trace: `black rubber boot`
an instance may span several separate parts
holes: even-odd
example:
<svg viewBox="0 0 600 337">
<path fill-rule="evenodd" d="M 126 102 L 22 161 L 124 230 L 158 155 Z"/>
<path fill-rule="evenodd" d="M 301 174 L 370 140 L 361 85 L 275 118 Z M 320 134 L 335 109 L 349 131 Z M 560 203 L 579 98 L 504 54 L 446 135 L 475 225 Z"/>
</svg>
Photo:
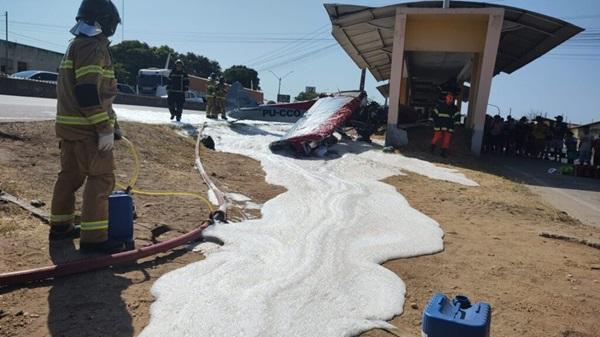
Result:
<svg viewBox="0 0 600 337">
<path fill-rule="evenodd" d="M 125 251 L 127 250 L 127 246 L 125 242 L 108 239 L 109 240 L 102 242 L 98 243 L 94 243 L 80 242 L 80 252 L 86 254 L 92 254 L 96 253 L 105 254 L 113 254 Z"/>
<path fill-rule="evenodd" d="M 447 156 L 447 151 L 446 149 L 442 149 L 441 153 L 439 154 L 444 158 L 448 157 Z"/>
<path fill-rule="evenodd" d="M 430 153 L 434 154 L 433 153 L 435 152 L 436 146 L 437 145 L 432 144 L 430 148 Z"/>
<path fill-rule="evenodd" d="M 172 120 L 176 117 L 172 114 L 171 113 L 170 120 Z"/>
<path fill-rule="evenodd" d="M 80 227 L 78 226 L 70 227 L 72 226 L 65 226 L 64 230 L 62 230 L 56 226 L 52 226 L 54 227 L 50 229 L 49 236 L 49 241 L 57 241 L 71 239 L 75 239 L 80 237 Z"/>
</svg>

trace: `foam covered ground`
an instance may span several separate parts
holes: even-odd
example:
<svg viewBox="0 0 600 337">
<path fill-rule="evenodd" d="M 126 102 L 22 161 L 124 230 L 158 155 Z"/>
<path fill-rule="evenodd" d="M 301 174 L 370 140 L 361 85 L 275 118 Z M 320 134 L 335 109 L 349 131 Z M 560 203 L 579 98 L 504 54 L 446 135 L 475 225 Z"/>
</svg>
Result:
<svg viewBox="0 0 600 337">
<path fill-rule="evenodd" d="M 205 132 L 213 137 L 218 150 L 245 155 L 259 160 L 266 171 L 268 183 L 285 186 L 288 191 L 267 202 L 262 209 L 263 218 L 239 223 L 219 224 L 207 230 L 206 234 L 217 237 L 225 243 L 223 247 L 208 254 L 206 259 L 169 273 L 159 279 L 152 288 L 157 300 L 153 305 L 151 321 L 141 335 L 145 337 L 186 336 L 350 336 L 372 328 L 387 326 L 385 321 L 402 312 L 405 290 L 404 284 L 398 276 L 379 265 L 386 260 L 437 252 L 443 248 L 443 232 L 435 221 L 412 208 L 394 188 L 379 180 L 408 171 L 469 186 L 478 185 L 454 170 L 437 167 L 430 163 L 397 155 L 383 153 L 364 143 L 340 143 L 331 150 L 338 152 L 323 159 L 300 159 L 272 154 L 267 145 L 284 132 L 287 126 L 262 126 L 238 125 L 231 128 L 224 124 L 210 123 Z"/>
</svg>

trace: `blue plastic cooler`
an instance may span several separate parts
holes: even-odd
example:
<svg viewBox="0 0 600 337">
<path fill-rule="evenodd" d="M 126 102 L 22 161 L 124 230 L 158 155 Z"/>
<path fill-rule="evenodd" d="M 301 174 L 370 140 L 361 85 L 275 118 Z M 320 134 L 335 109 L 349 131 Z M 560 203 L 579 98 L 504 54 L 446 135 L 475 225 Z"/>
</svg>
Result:
<svg viewBox="0 0 600 337">
<path fill-rule="evenodd" d="M 469 300 L 466 296 L 457 296 L 452 300 L 439 292 L 432 297 L 423 314 L 422 327 L 423 336 L 430 337 L 489 337 L 491 318 L 491 307 L 488 303 L 482 302 L 471 304 Z"/>
</svg>

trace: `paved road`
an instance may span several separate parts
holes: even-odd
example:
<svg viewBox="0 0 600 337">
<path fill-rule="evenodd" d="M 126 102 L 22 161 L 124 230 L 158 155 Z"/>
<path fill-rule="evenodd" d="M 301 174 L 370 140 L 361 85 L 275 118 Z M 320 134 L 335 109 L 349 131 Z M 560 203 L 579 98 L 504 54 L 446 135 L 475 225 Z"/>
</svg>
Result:
<svg viewBox="0 0 600 337">
<path fill-rule="evenodd" d="M 547 171 L 551 168 L 559 168 L 560 164 L 555 162 L 535 160 L 507 158 L 494 158 L 493 161 L 497 163 L 503 174 L 510 178 L 523 182 L 535 193 L 539 195 L 546 201 L 558 209 L 566 212 L 573 217 L 588 225 L 600 228 L 600 180 L 595 179 L 565 176 L 555 173 L 550 175 Z"/>
<path fill-rule="evenodd" d="M 56 99 L 40 98 L 4 95 L 0 95 L 0 122 L 28 121 L 45 120 L 54 120 L 56 113 Z M 140 110 L 163 114 L 166 116 L 165 121 L 168 121 L 168 110 L 165 108 L 160 108 L 140 106 L 124 105 L 115 105 L 115 109 L 118 113 L 119 109 L 126 110 Z M 186 115 L 204 115 L 204 112 L 189 110 L 184 110 L 184 120 Z"/>
</svg>

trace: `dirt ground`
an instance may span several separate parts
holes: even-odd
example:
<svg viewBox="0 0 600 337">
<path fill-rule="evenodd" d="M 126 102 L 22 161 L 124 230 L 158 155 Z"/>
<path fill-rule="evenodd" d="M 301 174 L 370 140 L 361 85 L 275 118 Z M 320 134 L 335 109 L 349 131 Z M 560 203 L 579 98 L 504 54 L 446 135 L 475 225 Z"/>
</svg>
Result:
<svg viewBox="0 0 600 337">
<path fill-rule="evenodd" d="M 403 151 L 407 155 L 421 158 L 459 169 L 482 186 L 473 188 L 433 180 L 414 174 L 394 176 L 385 180 L 405 196 L 412 206 L 438 221 L 446 233 L 444 251 L 434 255 L 390 261 L 384 265 L 399 275 L 406 282 L 408 294 L 404 313 L 390 322 L 415 336 L 419 336 L 421 313 L 431 295 L 439 291 L 450 295 L 465 294 L 475 301 L 484 300 L 493 304 L 492 337 L 524 336 L 591 337 L 600 335 L 600 250 L 579 244 L 544 238 L 538 235 L 542 230 L 600 242 L 600 230 L 586 227 L 564 214 L 550 207 L 520 184 L 499 176 L 483 161 L 474 161 L 468 154 L 457 152 L 448 160 L 428 154 L 425 146 Z M 203 258 L 200 254 L 180 249 L 138 263 L 19 288 L 0 289 L 0 336 L 135 336 L 147 325 L 152 297 L 149 290 L 155 280 L 166 272 Z M 39 199 L 50 204 L 52 184 L 57 171 L 58 151 L 51 122 L 0 124 L 0 131 L 24 137 L 24 142 L 0 138 L 0 189 L 27 199 Z M 193 168 L 193 141 L 178 135 L 168 127 L 124 123 L 125 131 L 138 147 L 143 163 L 139 187 L 155 190 L 180 190 L 204 193 L 206 189 Z M 0 203 L 0 272 L 18 270 L 78 257 L 71 243 L 48 248 L 46 226 L 14 206 Z M 244 194 L 257 203 L 263 203 L 285 190 L 266 184 L 259 163 L 246 157 L 203 150 L 202 156 L 207 170 L 224 190 Z M 150 230 L 161 224 L 167 224 L 174 230 L 161 236 L 160 240 L 191 229 L 207 216 L 207 209 L 195 200 L 136 196 L 138 215 L 136 234 L 138 246 L 150 241 Z M 118 179 L 125 182 L 132 164 L 124 145 L 117 145 Z M 257 217 L 259 213 L 238 207 L 230 213 L 232 217 Z M 387 332 L 374 329 L 362 336 L 393 336 Z"/>
<path fill-rule="evenodd" d="M 390 261 L 383 265 L 397 274 L 406 282 L 407 296 L 403 314 L 390 322 L 413 336 L 419 336 L 423 310 L 434 293 L 441 292 L 453 297 L 458 294 L 465 294 L 473 301 L 486 301 L 492 305 L 492 323 L 491 336 L 572 337 L 600 337 L 600 250 L 580 244 L 539 237 L 540 232 L 556 233 L 600 243 L 600 230 L 587 226 L 542 202 L 540 198 L 518 182 L 514 182 L 497 175 L 494 167 L 488 164 L 484 158 L 475 162 L 466 147 L 467 134 L 457 135 L 451 156 L 446 159 L 429 153 L 430 130 L 417 130 L 409 135 L 411 148 L 401 151 L 406 155 L 431 161 L 443 166 L 458 168 L 468 177 L 478 182 L 480 187 L 470 188 L 447 182 L 436 181 L 414 174 L 392 177 L 385 180 L 399 191 L 413 207 L 439 222 L 445 233 L 443 252 L 428 256 Z M 362 335 L 371 337 L 392 336 L 389 332 L 374 330 Z"/>
<path fill-rule="evenodd" d="M 0 289 L 0 336 L 133 336 L 139 334 L 149 320 L 149 308 L 153 300 L 149 290 L 156 279 L 167 272 L 203 258 L 201 254 L 181 248 L 159 256 L 138 261 L 138 263 L 61 279 L 21 288 Z M 23 137 L 23 142 L 0 137 L 0 189 L 27 200 L 38 199 L 48 204 L 42 209 L 48 212 L 54 182 L 58 168 L 59 145 L 55 139 L 52 122 L 0 124 L 0 132 Z M 157 126 L 129 123 L 123 123 L 125 133 L 137 147 L 142 163 L 140 178 L 136 188 L 151 190 L 168 190 L 197 192 L 206 195 L 206 188 L 194 167 L 194 140 L 179 135 L 167 126 Z M 0 203 L 0 272 L 13 271 L 48 265 L 53 261 L 57 262 L 81 258 L 74 245 L 69 243 L 47 246 L 47 226 L 16 206 Z M 148 245 L 152 239 L 151 229 L 167 224 L 172 230 L 160 236 L 158 240 L 176 236 L 194 228 L 207 218 L 209 213 L 205 205 L 189 198 L 135 196 L 138 218 L 136 222 L 136 246 Z M 284 191 L 282 187 L 266 185 L 262 169 L 257 161 L 242 156 L 221 153 L 203 149 L 201 154 L 207 171 L 225 192 L 236 192 L 247 196 L 260 205 Z M 118 143 L 116 152 L 117 162 L 117 181 L 126 182 L 134 165 L 126 145 Z M 231 218 L 256 217 L 261 213 L 253 209 L 245 210 L 239 205 L 235 205 L 229 214 Z"/>
</svg>

